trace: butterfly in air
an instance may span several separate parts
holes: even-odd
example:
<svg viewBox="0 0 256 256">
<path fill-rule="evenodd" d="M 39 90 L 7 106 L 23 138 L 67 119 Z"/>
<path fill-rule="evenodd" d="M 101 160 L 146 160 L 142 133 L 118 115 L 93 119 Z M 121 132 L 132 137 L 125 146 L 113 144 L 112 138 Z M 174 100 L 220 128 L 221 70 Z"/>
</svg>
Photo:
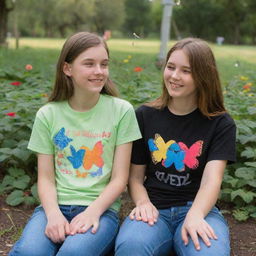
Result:
<svg viewBox="0 0 256 256">
<path fill-rule="evenodd" d="M 61 150 L 63 150 L 73 139 L 70 138 L 65 135 L 65 129 L 64 127 L 60 129 L 58 133 L 54 136 L 53 140 L 55 145 Z"/>
</svg>

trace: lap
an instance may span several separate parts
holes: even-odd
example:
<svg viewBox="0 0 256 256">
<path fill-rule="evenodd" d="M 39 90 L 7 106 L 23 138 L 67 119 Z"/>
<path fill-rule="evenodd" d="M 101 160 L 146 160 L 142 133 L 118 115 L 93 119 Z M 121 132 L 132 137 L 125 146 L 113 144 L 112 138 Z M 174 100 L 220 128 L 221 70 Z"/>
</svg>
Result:
<svg viewBox="0 0 256 256">
<path fill-rule="evenodd" d="M 205 256 L 205 255 L 209 256 L 213 256 L 217 255 L 222 256 L 230 256 L 230 247 L 229 230 L 226 222 L 224 218 L 217 208 L 215 206 L 205 218 L 207 222 L 213 229 L 218 238 L 217 240 L 211 240 L 211 246 L 208 248 L 199 236 L 200 248 L 201 246 L 200 252 L 196 250 L 193 243 L 191 239 L 189 239 L 189 244 L 185 247 L 181 238 L 181 230 L 183 222 L 179 224 L 175 232 L 174 237 L 174 248 L 176 252 L 179 256 Z"/>
<path fill-rule="evenodd" d="M 162 255 L 160 256 L 168 255 L 172 247 L 172 233 L 170 230 L 168 225 L 160 215 L 158 221 L 152 226 L 142 221 L 131 220 L 128 216 L 123 223 L 117 236 L 115 250 L 116 248 L 116 255 L 123 255 L 121 256 L 130 255 Z"/>
<path fill-rule="evenodd" d="M 98 230 L 94 235 L 89 231 L 83 234 L 77 234 L 73 236 L 68 236 L 62 244 L 53 243 L 45 234 L 45 230 L 47 223 L 47 219 L 43 207 L 39 206 L 35 210 L 33 214 L 24 229 L 21 237 L 14 246 L 9 255 L 10 256 L 28 256 L 26 255 L 35 256 L 71 255 L 73 254 L 78 256 L 93 255 L 104 255 L 102 254 L 114 245 L 114 240 L 118 231 L 119 222 L 117 213 L 111 210 L 108 210 L 101 216 Z"/>
</svg>

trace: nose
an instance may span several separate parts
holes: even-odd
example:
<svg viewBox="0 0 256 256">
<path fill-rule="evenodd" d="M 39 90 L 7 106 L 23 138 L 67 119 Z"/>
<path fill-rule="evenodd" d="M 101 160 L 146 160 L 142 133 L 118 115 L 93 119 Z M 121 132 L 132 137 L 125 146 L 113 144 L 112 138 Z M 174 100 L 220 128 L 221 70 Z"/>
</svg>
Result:
<svg viewBox="0 0 256 256">
<path fill-rule="evenodd" d="M 178 69 L 175 69 L 172 73 L 172 78 L 176 80 L 179 80 L 180 79 L 180 75 Z"/>
<path fill-rule="evenodd" d="M 97 64 L 98 65 L 95 65 L 94 73 L 97 74 L 101 74 L 103 72 L 102 69 L 101 65 Z"/>
</svg>

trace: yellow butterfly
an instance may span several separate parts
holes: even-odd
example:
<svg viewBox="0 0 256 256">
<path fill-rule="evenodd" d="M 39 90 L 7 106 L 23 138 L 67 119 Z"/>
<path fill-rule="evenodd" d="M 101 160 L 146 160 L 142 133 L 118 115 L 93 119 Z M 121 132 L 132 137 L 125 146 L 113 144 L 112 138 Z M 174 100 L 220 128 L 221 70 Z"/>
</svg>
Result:
<svg viewBox="0 0 256 256">
<path fill-rule="evenodd" d="M 83 173 L 78 170 L 76 170 L 76 176 L 79 178 L 86 178 L 88 174 L 88 172 L 83 172 Z"/>
<path fill-rule="evenodd" d="M 167 141 L 166 144 L 162 137 L 158 134 L 155 134 L 155 137 L 153 141 L 153 139 L 149 139 L 148 142 L 149 149 L 151 153 L 153 163 L 156 164 L 166 159 L 166 155 L 167 149 L 176 141 L 172 140 Z"/>
</svg>

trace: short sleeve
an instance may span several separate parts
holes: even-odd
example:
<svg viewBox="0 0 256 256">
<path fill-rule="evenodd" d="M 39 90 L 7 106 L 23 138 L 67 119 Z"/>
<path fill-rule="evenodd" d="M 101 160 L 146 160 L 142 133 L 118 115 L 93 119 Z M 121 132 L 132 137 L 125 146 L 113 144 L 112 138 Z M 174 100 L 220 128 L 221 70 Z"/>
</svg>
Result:
<svg viewBox="0 0 256 256">
<path fill-rule="evenodd" d="M 139 128 L 133 107 L 129 103 L 129 106 L 127 110 L 121 118 L 118 125 L 117 130 L 117 136 L 116 145 L 120 145 L 126 143 L 131 142 L 140 138 L 141 138 L 141 134 Z"/>
<path fill-rule="evenodd" d="M 28 146 L 28 150 L 29 149 L 38 153 L 47 154 L 54 154 L 54 147 L 53 143 L 51 139 L 50 126 L 48 121 L 44 114 L 39 110 L 36 115 L 35 121 L 34 122 L 32 131 Z"/>
<path fill-rule="evenodd" d="M 142 108 L 144 107 L 141 107 L 136 110 L 136 115 L 139 126 L 142 136 L 142 138 L 135 141 L 133 143 L 132 153 L 131 162 L 134 164 L 142 165 L 147 164 L 148 160 L 148 154 L 146 145 L 144 139 L 144 122 Z"/>
<path fill-rule="evenodd" d="M 209 151 L 208 157 L 207 161 L 214 160 L 227 160 L 229 164 L 234 163 L 236 160 L 236 126 L 234 120 L 227 114 L 225 114 L 217 126 L 216 129 Z"/>
</svg>

